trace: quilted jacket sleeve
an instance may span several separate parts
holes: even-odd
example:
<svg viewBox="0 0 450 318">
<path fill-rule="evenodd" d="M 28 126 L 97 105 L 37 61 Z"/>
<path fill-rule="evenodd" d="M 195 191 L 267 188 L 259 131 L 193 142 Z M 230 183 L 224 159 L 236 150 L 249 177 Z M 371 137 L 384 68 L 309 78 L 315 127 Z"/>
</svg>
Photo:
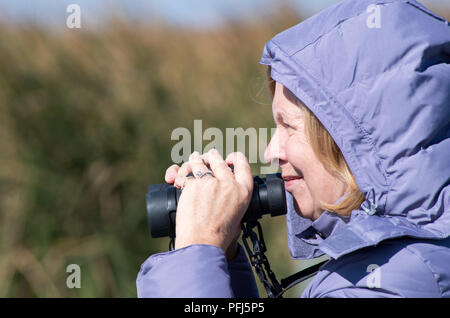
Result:
<svg viewBox="0 0 450 318">
<path fill-rule="evenodd" d="M 138 297 L 197 298 L 209 298 L 258 297 L 258 292 L 252 270 L 243 249 L 239 244 L 238 255 L 228 263 L 224 251 L 220 248 L 212 245 L 200 244 L 195 244 L 176 250 L 152 255 L 142 264 L 137 279 L 137 291 Z"/>
</svg>

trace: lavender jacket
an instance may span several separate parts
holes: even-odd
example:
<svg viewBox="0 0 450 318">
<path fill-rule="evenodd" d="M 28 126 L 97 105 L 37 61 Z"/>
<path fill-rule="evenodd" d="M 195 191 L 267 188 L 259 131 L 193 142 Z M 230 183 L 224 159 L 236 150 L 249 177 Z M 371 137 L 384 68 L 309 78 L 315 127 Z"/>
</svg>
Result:
<svg viewBox="0 0 450 318">
<path fill-rule="evenodd" d="M 275 36 L 265 46 L 261 63 L 272 67 L 272 78 L 286 86 L 318 117 L 340 148 L 366 200 L 346 218 L 326 211 L 314 222 L 299 217 L 293 209 L 292 196 L 288 195 L 287 229 L 289 250 L 293 259 L 307 259 L 327 254 L 330 258 L 303 292 L 302 297 L 450 297 L 450 28 L 449 23 L 415 1 L 397 0 L 346 0 Z M 143 263 L 137 278 L 138 297 L 258 297 L 254 276 L 241 246 L 238 256 L 228 263 L 222 249 L 209 245 L 192 245 L 179 250 L 152 255 Z"/>
</svg>

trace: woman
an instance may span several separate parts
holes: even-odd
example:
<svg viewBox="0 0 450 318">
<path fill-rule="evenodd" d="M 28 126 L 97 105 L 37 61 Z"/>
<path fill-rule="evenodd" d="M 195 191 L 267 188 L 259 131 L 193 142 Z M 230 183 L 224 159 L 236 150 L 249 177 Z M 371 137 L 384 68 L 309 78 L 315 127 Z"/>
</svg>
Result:
<svg viewBox="0 0 450 318">
<path fill-rule="evenodd" d="M 301 297 L 450 297 L 450 90 L 450 28 L 447 21 L 431 12 L 415 1 L 349 1 L 342 2 L 279 34 L 266 44 L 261 62 L 269 67 L 270 86 L 274 96 L 272 110 L 277 129 L 266 153 L 267 160 L 278 160 L 286 185 L 288 204 L 287 222 L 289 250 L 293 259 L 306 259 L 326 254 L 330 256 L 330 261 L 322 267 L 303 293 Z M 202 155 L 194 153 L 182 167 L 172 166 L 167 170 L 166 181 L 185 188 L 177 209 L 176 250 L 151 256 L 142 266 L 137 281 L 138 297 L 257 297 L 258 293 L 250 266 L 241 246 L 236 243 L 240 233 L 239 222 L 248 205 L 252 187 L 252 178 L 249 166 L 243 154 L 233 153 L 224 160 L 216 151 Z M 185 177 L 190 171 L 194 173 L 212 171 L 199 179 Z M 234 176 L 228 164 L 234 164 Z"/>
</svg>

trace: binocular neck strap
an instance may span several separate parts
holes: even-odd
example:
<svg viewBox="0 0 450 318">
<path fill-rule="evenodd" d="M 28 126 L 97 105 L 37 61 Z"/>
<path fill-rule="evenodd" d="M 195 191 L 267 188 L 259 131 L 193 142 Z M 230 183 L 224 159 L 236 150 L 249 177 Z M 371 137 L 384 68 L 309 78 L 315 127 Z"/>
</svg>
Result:
<svg viewBox="0 0 450 318">
<path fill-rule="evenodd" d="M 242 240 L 252 265 L 255 269 L 256 274 L 266 290 L 268 298 L 282 298 L 282 295 L 289 289 L 301 282 L 313 276 L 317 273 L 321 266 L 328 262 L 328 259 L 317 264 L 307 268 L 281 280 L 280 284 L 275 275 L 271 269 L 267 258 L 264 254 L 267 250 L 264 240 L 261 226 L 258 221 L 251 221 L 253 222 L 242 223 L 241 226 L 243 233 Z M 249 239 L 251 242 L 254 250 L 252 251 L 247 241 Z M 257 226 L 258 232 L 258 236 L 252 229 Z"/>
</svg>

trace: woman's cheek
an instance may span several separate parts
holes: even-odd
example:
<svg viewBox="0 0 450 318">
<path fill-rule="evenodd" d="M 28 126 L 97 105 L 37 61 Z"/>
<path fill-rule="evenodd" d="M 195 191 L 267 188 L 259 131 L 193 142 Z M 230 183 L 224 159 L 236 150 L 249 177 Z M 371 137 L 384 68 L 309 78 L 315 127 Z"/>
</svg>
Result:
<svg viewBox="0 0 450 318">
<path fill-rule="evenodd" d="M 295 136 L 291 136 L 287 139 L 286 148 L 286 156 L 288 160 L 288 162 L 296 168 L 301 170 L 300 163 L 302 159 L 302 147 Z"/>
</svg>

